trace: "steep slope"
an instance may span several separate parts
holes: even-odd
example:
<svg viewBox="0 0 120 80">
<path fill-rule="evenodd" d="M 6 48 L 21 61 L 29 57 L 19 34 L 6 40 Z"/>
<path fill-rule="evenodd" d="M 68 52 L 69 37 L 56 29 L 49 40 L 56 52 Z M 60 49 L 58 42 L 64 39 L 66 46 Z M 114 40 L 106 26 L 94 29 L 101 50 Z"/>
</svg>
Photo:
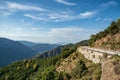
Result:
<svg viewBox="0 0 120 80">
<path fill-rule="evenodd" d="M 0 38 L 0 67 L 3 66 L 4 66 L 13 62 L 17 60 L 26 59 L 26 58 L 30 58 L 34 55 L 35 55 L 36 52 L 30 48 L 16 41 L 11 40 L 4 38 Z"/>
<path fill-rule="evenodd" d="M 115 21 L 111 23 L 111 24 L 108 28 L 103 31 L 100 32 L 95 35 L 92 35 L 89 41 L 90 45 L 89 43 L 90 46 L 99 48 L 111 50 L 120 51 L 120 19 L 118 19 L 115 23 Z"/>
<path fill-rule="evenodd" d="M 86 59 L 84 56 L 85 55 L 83 55 L 77 51 L 71 54 L 71 55 L 64 59 L 62 61 L 58 66 L 56 69 L 58 72 L 65 72 L 69 74 L 73 80 L 100 80 L 101 72 L 101 65 L 100 64 L 96 64 L 91 61 Z"/>
<path fill-rule="evenodd" d="M 120 78 L 120 57 L 116 55 L 115 54 L 112 58 L 108 59 L 105 58 L 101 63 L 102 71 L 101 80 L 119 80 Z"/>
</svg>

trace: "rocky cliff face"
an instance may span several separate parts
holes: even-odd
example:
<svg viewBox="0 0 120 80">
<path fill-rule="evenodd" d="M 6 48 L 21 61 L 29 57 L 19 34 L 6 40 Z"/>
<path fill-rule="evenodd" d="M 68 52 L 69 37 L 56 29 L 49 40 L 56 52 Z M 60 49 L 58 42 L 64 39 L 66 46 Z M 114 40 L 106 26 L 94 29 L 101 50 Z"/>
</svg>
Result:
<svg viewBox="0 0 120 80">
<path fill-rule="evenodd" d="M 114 57 L 110 59 L 104 59 L 101 63 L 102 70 L 101 79 L 99 80 L 120 80 L 120 58 L 116 58 Z"/>
<path fill-rule="evenodd" d="M 96 41 L 94 47 L 105 49 L 109 50 L 120 51 L 120 33 L 116 33 L 118 34 L 112 35 L 114 36 L 108 35 L 107 36 L 100 39 Z"/>
</svg>

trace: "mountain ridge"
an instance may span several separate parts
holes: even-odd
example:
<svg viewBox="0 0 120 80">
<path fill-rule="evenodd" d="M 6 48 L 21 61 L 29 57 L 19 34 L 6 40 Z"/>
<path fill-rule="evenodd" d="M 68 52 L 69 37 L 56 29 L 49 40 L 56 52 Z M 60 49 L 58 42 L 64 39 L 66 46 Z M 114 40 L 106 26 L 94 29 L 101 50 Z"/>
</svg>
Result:
<svg viewBox="0 0 120 80">
<path fill-rule="evenodd" d="M 55 44 L 43 43 L 36 43 L 28 41 L 17 41 L 21 43 L 22 43 L 22 44 L 27 46 L 30 47 L 30 48 L 38 53 L 40 53 L 48 51 L 56 47 L 61 46 L 59 44 Z"/>
<path fill-rule="evenodd" d="M 16 41 L 11 40 L 6 38 L 0 38 L 0 66 L 4 66 L 8 64 L 17 60 L 25 59 L 26 58 L 30 58 L 35 55 L 36 51 L 35 51 L 28 47 Z"/>
</svg>

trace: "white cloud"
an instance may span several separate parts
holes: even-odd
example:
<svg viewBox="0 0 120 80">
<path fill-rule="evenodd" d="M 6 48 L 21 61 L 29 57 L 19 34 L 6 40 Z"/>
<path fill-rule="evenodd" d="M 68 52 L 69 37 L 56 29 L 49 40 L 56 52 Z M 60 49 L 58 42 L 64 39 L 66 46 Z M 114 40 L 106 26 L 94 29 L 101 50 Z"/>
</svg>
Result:
<svg viewBox="0 0 120 80">
<path fill-rule="evenodd" d="M 18 10 L 31 10 L 42 11 L 46 11 L 48 10 L 38 7 L 29 5 L 25 5 L 13 2 L 7 2 L 7 6 L 9 9 Z"/>
<path fill-rule="evenodd" d="M 77 5 L 77 4 L 70 2 L 68 2 L 64 0 L 56 0 L 56 2 L 67 5 Z"/>
<path fill-rule="evenodd" d="M 80 16 L 84 18 L 90 17 L 97 13 L 96 11 L 86 11 L 88 12 L 80 13 Z"/>
<path fill-rule="evenodd" d="M 115 6 L 117 5 L 117 2 L 113 1 L 108 1 L 110 2 L 104 3 L 100 6 L 103 7 Z"/>
</svg>

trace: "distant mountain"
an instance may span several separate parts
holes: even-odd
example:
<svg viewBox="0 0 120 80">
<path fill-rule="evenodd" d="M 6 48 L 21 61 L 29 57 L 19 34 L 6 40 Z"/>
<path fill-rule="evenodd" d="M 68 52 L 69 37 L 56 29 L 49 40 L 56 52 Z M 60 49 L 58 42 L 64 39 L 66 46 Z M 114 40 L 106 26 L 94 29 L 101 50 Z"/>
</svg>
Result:
<svg viewBox="0 0 120 80">
<path fill-rule="evenodd" d="M 37 54 L 35 57 L 40 58 L 46 58 L 58 55 L 58 53 L 59 55 L 61 51 L 63 46 L 59 46 L 55 48 L 54 48 L 51 50 Z"/>
<path fill-rule="evenodd" d="M 59 46 L 60 45 L 52 44 L 37 44 L 33 46 L 31 46 L 32 49 L 38 52 L 38 53 L 47 51 Z"/>
<path fill-rule="evenodd" d="M 4 38 L 0 38 L 0 67 L 3 66 L 4 66 L 13 62 L 17 60 L 26 59 L 26 58 L 30 58 L 35 55 L 36 51 L 35 51 L 28 47 L 16 41 L 11 40 Z"/>
<path fill-rule="evenodd" d="M 22 44 L 27 46 L 30 47 L 35 45 L 37 44 L 32 42 L 26 41 L 17 41 L 21 43 L 22 43 Z"/>
<path fill-rule="evenodd" d="M 59 55 L 61 53 L 65 51 L 63 50 L 67 50 L 75 44 L 66 44 L 68 45 L 59 46 L 52 49 L 48 51 L 40 53 L 35 56 L 37 58 L 47 58 Z"/>
<path fill-rule="evenodd" d="M 53 44 L 41 43 L 37 43 L 26 41 L 17 41 L 23 44 L 24 45 L 25 45 L 29 47 L 38 53 L 44 52 L 52 49 L 56 47 L 60 46 L 60 44 Z"/>
</svg>

